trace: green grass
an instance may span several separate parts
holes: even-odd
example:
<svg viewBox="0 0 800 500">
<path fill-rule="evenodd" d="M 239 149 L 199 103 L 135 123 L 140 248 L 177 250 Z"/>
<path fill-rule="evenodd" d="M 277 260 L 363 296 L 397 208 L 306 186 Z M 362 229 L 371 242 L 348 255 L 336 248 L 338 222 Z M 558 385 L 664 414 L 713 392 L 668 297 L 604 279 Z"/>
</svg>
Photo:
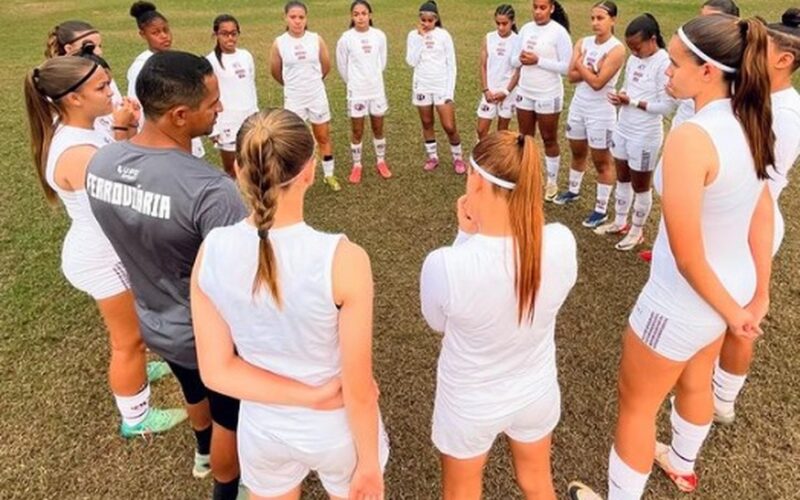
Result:
<svg viewBox="0 0 800 500">
<path fill-rule="evenodd" d="M 128 64 L 144 47 L 127 12 L 129 1 L 32 2 L 13 0 L 0 7 L 5 24 L 0 43 L 0 135 L 3 188 L 0 192 L 0 392 L 3 401 L 0 431 L 0 498 L 201 498 L 210 495 L 210 483 L 190 478 L 193 437 L 188 426 L 151 440 L 124 441 L 116 435 L 117 414 L 106 384 L 107 338 L 92 300 L 68 286 L 60 272 L 60 247 L 68 224 L 64 213 L 45 206 L 30 160 L 21 89 L 22 74 L 41 60 L 46 32 L 60 20 L 86 19 L 103 31 L 106 54 L 122 87 Z M 397 177 L 387 182 L 368 169 L 362 185 L 333 195 L 318 184 L 309 192 L 308 221 L 317 228 L 345 232 L 368 250 L 376 279 L 375 364 L 382 391 L 381 406 L 392 442 L 392 455 L 386 476 L 390 498 L 434 498 L 439 495 L 439 460 L 429 438 L 439 337 L 427 329 L 418 312 L 418 273 L 426 252 L 449 242 L 455 232 L 453 202 L 463 190 L 463 178 L 454 175 L 447 160 L 436 173 L 423 173 L 419 121 L 410 103 L 410 70 L 404 63 L 405 35 L 414 25 L 418 1 L 374 1 L 376 25 L 387 33 L 390 51 L 386 82 L 391 111 L 387 118 L 388 158 Z M 604 490 L 606 462 L 615 418 L 615 383 L 622 327 L 649 270 L 634 255 L 614 251 L 610 240 L 599 239 L 578 225 L 591 206 L 593 175 L 586 177 L 584 199 L 573 208 L 546 207 L 548 220 L 568 223 L 579 240 L 580 278 L 560 316 L 557 337 L 564 414 L 554 437 L 553 460 L 557 491 L 563 492 L 567 482 L 577 477 Z M 797 333 L 800 328 L 800 263 L 799 188 L 793 184 L 781 199 L 788 227 L 784 247 L 775 264 L 772 310 L 734 428 L 714 429 L 700 459 L 701 488 L 693 498 L 800 498 L 795 484 L 800 474 L 800 417 Z M 257 57 L 260 105 L 281 106 L 281 90 L 266 74 L 266 57 L 271 40 L 283 31 L 281 3 L 257 1 L 186 1 L 156 2 L 171 21 L 176 48 L 206 54 L 212 47 L 210 20 L 224 10 L 238 16 L 244 32 L 240 43 Z M 458 121 L 467 150 L 473 143 L 474 112 L 479 90 L 477 60 L 481 36 L 492 28 L 493 2 L 441 0 L 440 7 L 445 26 L 454 36 L 460 66 L 457 95 Z M 655 13 L 667 34 L 696 12 L 699 1 L 620 0 L 620 28 L 645 9 Z M 348 1 L 310 0 L 310 27 L 322 34 L 331 49 L 348 24 Z M 343 179 L 348 168 L 348 125 L 342 81 L 333 73 L 327 81 L 339 173 Z M 485 475 L 485 497 L 493 499 L 517 498 L 505 444 L 501 438 L 495 448 Z M 741 2 L 745 14 L 777 19 L 791 1 L 764 2 L 751 0 Z M 587 34 L 589 1 L 565 1 L 576 35 Z M 177 384 L 170 379 L 153 387 L 155 403 L 177 405 L 181 400 Z M 656 472 L 649 481 L 647 498 L 679 498 L 669 483 Z M 520 20 L 529 18 L 529 2 L 515 2 Z M 314 499 L 323 494 L 314 480 L 307 490 Z M 652 239 L 657 219 L 654 214 L 647 234 Z M 366 135 L 366 162 L 373 157 Z M 668 429 L 662 414 L 660 436 Z"/>
</svg>

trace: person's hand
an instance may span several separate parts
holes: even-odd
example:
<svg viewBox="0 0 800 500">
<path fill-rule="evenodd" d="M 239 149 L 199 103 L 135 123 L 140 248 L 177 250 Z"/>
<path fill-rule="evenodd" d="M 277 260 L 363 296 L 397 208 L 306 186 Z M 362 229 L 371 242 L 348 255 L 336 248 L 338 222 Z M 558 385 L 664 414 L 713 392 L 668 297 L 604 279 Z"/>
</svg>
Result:
<svg viewBox="0 0 800 500">
<path fill-rule="evenodd" d="M 359 460 L 351 480 L 348 500 L 384 500 L 384 487 L 383 474 L 378 463 L 364 464 Z"/>
<path fill-rule="evenodd" d="M 619 92 L 608 92 L 608 100 L 612 105 L 617 106 L 627 106 L 630 102 L 630 97 L 623 91 Z"/>
<path fill-rule="evenodd" d="M 729 314 L 725 320 L 728 326 L 728 331 L 735 336 L 750 340 L 754 340 L 763 334 L 755 315 L 750 311 L 745 308 L 739 308 Z"/>
<path fill-rule="evenodd" d="M 754 297 L 749 304 L 745 305 L 745 309 L 753 315 L 756 322 L 760 325 L 760 324 L 766 316 L 769 310 L 770 301 L 768 297 Z"/>
<path fill-rule="evenodd" d="M 464 232 L 470 234 L 475 234 L 478 230 L 477 224 L 470 214 L 466 195 L 462 195 L 457 202 L 457 214 L 459 229 Z"/>
<path fill-rule="evenodd" d="M 524 65 L 534 65 L 538 64 L 539 60 L 539 56 L 534 52 L 522 51 L 520 55 L 520 62 Z"/>
<path fill-rule="evenodd" d="M 344 404 L 342 391 L 341 378 L 335 378 L 314 389 L 315 394 L 318 398 L 317 404 L 313 405 L 313 408 L 319 410 L 333 410 L 342 408 Z"/>
<path fill-rule="evenodd" d="M 133 124 L 138 124 L 137 116 L 137 112 L 131 100 L 124 97 L 122 102 L 112 113 L 113 126 L 120 127 L 131 128 Z"/>
</svg>

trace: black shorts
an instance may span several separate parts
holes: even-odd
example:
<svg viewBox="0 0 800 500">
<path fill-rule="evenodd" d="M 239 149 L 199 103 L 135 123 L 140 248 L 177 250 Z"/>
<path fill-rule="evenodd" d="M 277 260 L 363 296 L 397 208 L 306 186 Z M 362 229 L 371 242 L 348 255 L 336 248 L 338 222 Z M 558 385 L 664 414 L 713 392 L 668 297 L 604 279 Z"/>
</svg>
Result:
<svg viewBox="0 0 800 500">
<path fill-rule="evenodd" d="M 198 370 L 183 367 L 167 361 L 173 373 L 181 386 L 186 402 L 191 405 L 201 403 L 204 399 L 208 399 L 212 421 L 231 431 L 236 431 L 237 427 L 240 402 L 239 400 L 216 392 L 206 387 L 203 383 Z"/>
</svg>

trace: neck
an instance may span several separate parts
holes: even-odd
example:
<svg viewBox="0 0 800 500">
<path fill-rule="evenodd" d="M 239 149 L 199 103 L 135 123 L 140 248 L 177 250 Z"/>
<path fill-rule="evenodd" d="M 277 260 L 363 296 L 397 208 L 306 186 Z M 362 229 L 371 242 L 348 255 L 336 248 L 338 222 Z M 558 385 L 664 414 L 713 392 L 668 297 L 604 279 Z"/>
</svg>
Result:
<svg viewBox="0 0 800 500">
<path fill-rule="evenodd" d="M 161 149 L 179 149 L 190 154 L 192 150 L 191 142 L 192 137 L 183 130 L 178 130 L 167 127 L 161 122 L 146 119 L 142 131 L 131 139 L 132 144 Z"/>
<path fill-rule="evenodd" d="M 290 190 L 279 196 L 278 205 L 273 220 L 272 228 L 277 229 L 283 227 L 287 227 L 304 221 L 304 190 L 290 188 Z M 248 219 L 251 224 L 255 225 L 252 212 Z"/>
<path fill-rule="evenodd" d="M 716 100 L 728 98 L 730 97 L 730 89 L 728 83 L 723 80 L 717 85 L 710 85 L 703 89 L 699 94 L 694 97 L 695 107 L 696 112 L 700 111 L 703 107 Z"/>
<path fill-rule="evenodd" d="M 370 26 L 368 25 L 364 27 L 362 27 L 354 26 L 355 30 L 359 32 L 366 32 L 369 30 Z"/>
<path fill-rule="evenodd" d="M 601 44 L 607 41 L 611 38 L 612 34 L 610 33 L 611 32 L 603 34 L 599 34 L 595 36 L 596 43 Z"/>
<path fill-rule="evenodd" d="M 512 235 L 508 206 L 506 199 L 500 196 L 492 196 L 479 208 L 478 219 L 478 233 L 486 236 L 503 237 Z"/>
<path fill-rule="evenodd" d="M 94 122 L 95 118 L 83 115 L 79 113 L 72 112 L 66 111 L 63 116 L 62 123 L 67 126 L 85 129 L 94 129 Z"/>
<path fill-rule="evenodd" d="M 791 73 L 780 72 L 780 73 L 770 75 L 771 87 L 771 92 L 773 93 L 788 89 L 788 88 L 792 87 Z"/>
</svg>

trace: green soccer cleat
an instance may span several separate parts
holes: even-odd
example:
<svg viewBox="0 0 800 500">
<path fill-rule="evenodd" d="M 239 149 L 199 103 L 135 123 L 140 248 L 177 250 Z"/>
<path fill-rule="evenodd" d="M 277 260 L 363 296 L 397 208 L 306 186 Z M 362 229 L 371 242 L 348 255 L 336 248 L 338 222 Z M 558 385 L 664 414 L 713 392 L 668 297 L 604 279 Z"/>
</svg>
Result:
<svg viewBox="0 0 800 500">
<path fill-rule="evenodd" d="M 147 379 L 149 383 L 155 382 L 171 374 L 171 369 L 167 363 L 163 361 L 149 361 L 146 366 Z"/>
<path fill-rule="evenodd" d="M 340 184 L 338 180 L 333 174 L 329 176 L 324 176 L 323 182 L 333 191 L 336 192 L 340 191 L 342 189 Z"/>
<path fill-rule="evenodd" d="M 136 425 L 130 426 L 123 422 L 120 426 L 120 434 L 126 438 L 130 438 L 165 432 L 187 419 L 187 414 L 185 410 L 181 409 L 166 409 L 150 408 L 147 416 L 143 421 Z"/>
</svg>

